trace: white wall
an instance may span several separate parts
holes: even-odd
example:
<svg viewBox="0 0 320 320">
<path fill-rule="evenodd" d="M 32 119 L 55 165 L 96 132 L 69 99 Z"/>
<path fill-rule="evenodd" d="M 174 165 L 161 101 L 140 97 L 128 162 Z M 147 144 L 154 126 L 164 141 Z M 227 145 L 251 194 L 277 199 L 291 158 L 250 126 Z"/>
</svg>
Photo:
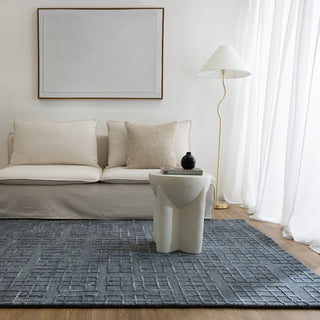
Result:
<svg viewBox="0 0 320 320">
<path fill-rule="evenodd" d="M 0 167 L 7 165 L 7 133 L 13 130 L 12 123 L 13 119 L 38 119 L 58 121 L 65 120 L 97 118 L 99 122 L 98 133 L 106 133 L 105 120 L 126 120 L 144 123 L 159 123 L 168 121 L 189 119 L 193 120 L 192 138 L 193 146 L 192 151 L 197 160 L 197 165 L 212 173 L 216 171 L 217 126 L 216 105 L 223 92 L 221 84 L 218 80 L 200 79 L 196 73 L 220 44 L 232 44 L 237 48 L 240 43 L 242 29 L 238 27 L 241 11 L 247 0 L 99 0 L 0 0 Z M 164 72 L 164 100 L 38 100 L 37 95 L 37 36 L 36 11 L 37 7 L 156 7 L 165 7 Z M 230 94 L 224 104 L 226 109 L 231 103 L 238 85 L 231 81 L 228 85 Z"/>
</svg>

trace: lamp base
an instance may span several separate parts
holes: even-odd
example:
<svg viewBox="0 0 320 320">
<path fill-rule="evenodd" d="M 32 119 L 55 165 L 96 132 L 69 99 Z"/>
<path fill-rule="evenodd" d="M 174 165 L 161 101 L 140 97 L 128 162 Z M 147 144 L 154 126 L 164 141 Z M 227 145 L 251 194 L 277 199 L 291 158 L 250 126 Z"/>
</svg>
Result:
<svg viewBox="0 0 320 320">
<path fill-rule="evenodd" d="M 229 204 L 226 202 L 219 202 L 218 200 L 218 202 L 214 204 L 214 209 L 227 209 L 229 208 Z"/>
</svg>

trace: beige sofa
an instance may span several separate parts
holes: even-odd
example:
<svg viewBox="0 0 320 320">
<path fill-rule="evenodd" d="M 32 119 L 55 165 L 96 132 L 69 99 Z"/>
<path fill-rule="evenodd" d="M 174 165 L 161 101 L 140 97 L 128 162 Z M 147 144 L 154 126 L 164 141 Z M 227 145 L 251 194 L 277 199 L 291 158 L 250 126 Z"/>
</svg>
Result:
<svg viewBox="0 0 320 320">
<path fill-rule="evenodd" d="M 108 144 L 109 140 L 107 135 L 96 136 L 97 146 L 98 166 L 60 164 L 27 164 L 11 165 L 0 170 L 0 218 L 26 218 L 49 219 L 113 219 L 152 218 L 154 198 L 148 179 L 149 172 L 159 172 L 159 169 L 129 169 L 125 166 L 107 165 L 109 161 L 116 163 L 108 154 Z M 213 218 L 214 187 L 212 184 L 207 192 L 205 218 Z M 15 135 L 11 133 L 8 138 L 8 146 L 9 164 L 12 157 Z M 115 133 L 111 129 L 109 133 Z"/>
</svg>

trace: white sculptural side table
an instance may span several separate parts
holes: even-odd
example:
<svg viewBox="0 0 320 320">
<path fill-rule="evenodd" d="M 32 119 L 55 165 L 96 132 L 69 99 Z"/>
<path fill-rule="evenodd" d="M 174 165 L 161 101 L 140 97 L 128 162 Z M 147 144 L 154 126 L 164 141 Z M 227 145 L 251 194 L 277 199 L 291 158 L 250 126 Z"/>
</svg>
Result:
<svg viewBox="0 0 320 320">
<path fill-rule="evenodd" d="M 204 223 L 205 201 L 207 192 L 211 182 L 212 176 L 206 173 L 198 176 L 182 175 L 164 175 L 160 173 L 149 174 L 150 183 L 155 196 L 154 219 L 154 237 L 157 252 L 172 252 L 178 250 L 190 253 L 200 253 L 202 248 L 203 228 Z"/>
</svg>

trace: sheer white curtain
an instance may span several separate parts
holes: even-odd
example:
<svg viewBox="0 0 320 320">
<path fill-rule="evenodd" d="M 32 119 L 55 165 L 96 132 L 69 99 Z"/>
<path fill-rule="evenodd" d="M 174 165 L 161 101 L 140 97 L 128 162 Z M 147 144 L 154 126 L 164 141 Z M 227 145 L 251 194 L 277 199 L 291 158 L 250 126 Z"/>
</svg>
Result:
<svg viewBox="0 0 320 320">
<path fill-rule="evenodd" d="M 282 223 L 284 236 L 310 245 L 312 249 L 320 253 L 320 47 L 320 0 L 248 0 L 246 36 L 242 50 L 242 54 L 251 67 L 254 76 L 248 81 L 243 81 L 241 95 L 231 121 L 233 130 L 225 144 L 227 149 L 223 155 L 224 163 L 221 183 L 224 197 L 230 202 L 242 202 L 254 219 Z"/>
</svg>

